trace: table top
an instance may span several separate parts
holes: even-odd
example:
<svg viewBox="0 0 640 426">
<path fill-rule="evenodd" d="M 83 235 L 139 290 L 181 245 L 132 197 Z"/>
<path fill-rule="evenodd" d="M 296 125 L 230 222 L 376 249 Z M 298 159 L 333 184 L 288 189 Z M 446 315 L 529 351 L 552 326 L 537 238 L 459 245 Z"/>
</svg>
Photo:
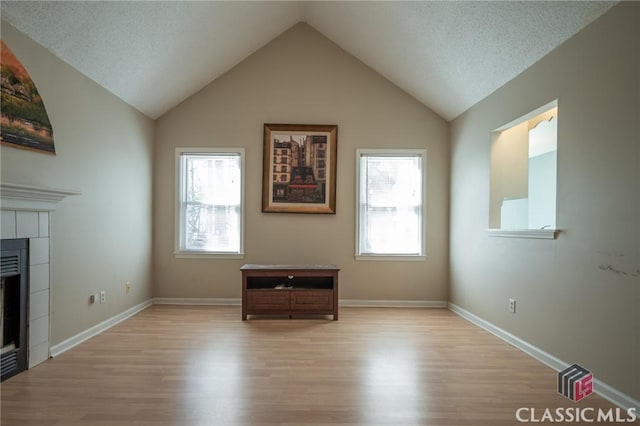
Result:
<svg viewBox="0 0 640 426">
<path fill-rule="evenodd" d="M 291 265 L 269 264 L 245 264 L 241 266 L 240 270 L 339 270 L 338 266 L 333 264 L 298 265 Z"/>
</svg>

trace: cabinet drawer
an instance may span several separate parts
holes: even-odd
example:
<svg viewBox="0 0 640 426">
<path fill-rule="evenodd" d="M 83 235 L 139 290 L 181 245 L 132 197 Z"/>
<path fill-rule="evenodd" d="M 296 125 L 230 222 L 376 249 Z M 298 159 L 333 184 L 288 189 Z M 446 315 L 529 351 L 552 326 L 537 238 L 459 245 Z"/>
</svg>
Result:
<svg viewBox="0 0 640 426">
<path fill-rule="evenodd" d="M 291 311 L 302 311 L 325 312 L 332 311 L 333 307 L 333 290 L 291 290 Z"/>
<path fill-rule="evenodd" d="M 290 300 L 289 291 L 283 290 L 247 290 L 247 309 L 253 312 L 284 311 L 289 310 L 290 306 Z"/>
</svg>

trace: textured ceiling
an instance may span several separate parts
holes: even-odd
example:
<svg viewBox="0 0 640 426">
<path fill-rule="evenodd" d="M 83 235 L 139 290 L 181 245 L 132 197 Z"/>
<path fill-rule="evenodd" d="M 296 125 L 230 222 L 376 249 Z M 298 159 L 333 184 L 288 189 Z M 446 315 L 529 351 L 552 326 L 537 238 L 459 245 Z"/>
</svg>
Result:
<svg viewBox="0 0 640 426">
<path fill-rule="evenodd" d="M 81 72 L 151 118 L 157 118 L 218 77 L 277 36 L 300 21 L 307 23 L 446 119 L 451 120 L 510 80 L 609 9 L 615 2 L 575 1 L 527 2 L 448 2 L 288 1 L 284 2 L 160 1 L 75 1 L 71 2 L 41 1 L 3 1 L 0 5 L 2 18 Z"/>
</svg>

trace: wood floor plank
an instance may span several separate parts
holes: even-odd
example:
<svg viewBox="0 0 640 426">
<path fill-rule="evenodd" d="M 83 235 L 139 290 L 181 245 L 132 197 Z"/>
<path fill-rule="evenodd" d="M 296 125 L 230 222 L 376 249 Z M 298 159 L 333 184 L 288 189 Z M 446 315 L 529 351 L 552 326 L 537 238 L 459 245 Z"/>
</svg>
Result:
<svg viewBox="0 0 640 426">
<path fill-rule="evenodd" d="M 586 407 L 616 409 L 611 404 L 594 394 L 577 404 L 556 393 L 556 372 L 449 311 L 440 309 L 342 308 L 340 321 L 331 321 L 331 317 L 309 319 L 257 318 L 241 322 L 240 307 L 176 306 L 156 305 L 53 359 L 1 383 L 1 425 L 75 426 L 80 425 L 96 426 L 289 425 L 446 425 L 493 426 L 518 424 L 515 415 L 519 407 L 532 407 L 539 419 L 545 409 Z"/>
</svg>

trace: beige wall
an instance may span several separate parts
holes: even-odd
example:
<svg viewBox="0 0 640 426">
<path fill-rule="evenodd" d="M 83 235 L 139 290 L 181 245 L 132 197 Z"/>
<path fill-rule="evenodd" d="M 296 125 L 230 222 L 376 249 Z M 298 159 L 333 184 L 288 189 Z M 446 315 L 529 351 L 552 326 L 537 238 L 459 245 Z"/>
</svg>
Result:
<svg viewBox="0 0 640 426">
<path fill-rule="evenodd" d="M 2 38 L 31 75 L 44 101 L 53 128 L 57 155 L 52 156 L 1 146 L 1 177 L 4 182 L 78 190 L 83 194 L 63 200 L 51 217 L 51 327 L 51 341 L 54 345 L 152 297 L 151 262 L 151 233 L 152 159 L 154 128 L 153 122 L 28 39 L 6 23 L 2 22 Z M 89 294 L 107 290 L 107 304 L 88 305 Z M 125 294 L 124 285 L 127 280 L 133 283 L 132 293 Z"/>
<path fill-rule="evenodd" d="M 450 301 L 566 362 L 576 362 L 593 371 L 595 377 L 636 399 L 640 399 L 640 197 L 640 3 L 622 3 L 506 85 L 456 119 L 452 124 L 450 264 L 451 268 Z M 557 227 L 563 231 L 555 241 L 489 238 L 486 231 L 489 213 L 490 131 L 556 98 L 562 118 L 558 130 L 558 164 Z M 508 314 L 507 301 L 511 296 L 517 300 L 517 315 Z"/>
<path fill-rule="evenodd" d="M 245 263 L 335 263 L 342 269 L 340 277 L 342 299 L 434 301 L 447 299 L 448 241 L 448 124 L 437 115 L 305 24 L 298 24 L 161 118 L 157 122 L 154 203 L 154 256 L 157 297 L 240 298 L 240 266 Z M 427 260 L 422 262 L 383 262 L 355 261 L 355 149 L 366 148 L 427 148 Z M 174 153 L 176 147 L 244 147 L 246 151 L 246 257 L 240 260 L 175 259 L 174 254 L 174 198 L 175 188 Z M 308 215 L 261 213 L 263 123 L 338 124 L 337 215 Z"/>
</svg>

